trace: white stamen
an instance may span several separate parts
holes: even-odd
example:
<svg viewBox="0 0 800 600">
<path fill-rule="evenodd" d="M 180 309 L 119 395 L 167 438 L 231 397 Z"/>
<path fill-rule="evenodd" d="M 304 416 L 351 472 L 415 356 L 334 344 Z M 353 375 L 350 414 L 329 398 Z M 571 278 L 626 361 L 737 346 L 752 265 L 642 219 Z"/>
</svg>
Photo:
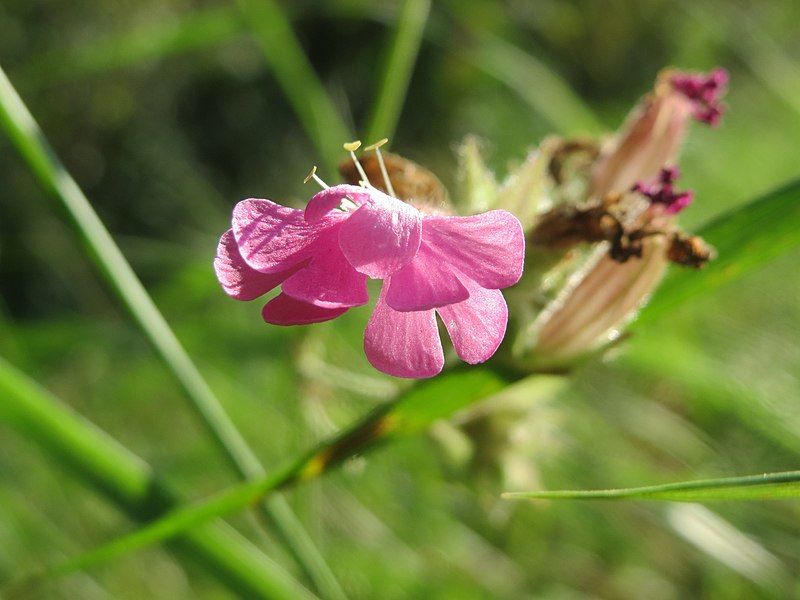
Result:
<svg viewBox="0 0 800 600">
<path fill-rule="evenodd" d="M 341 203 L 339 208 L 344 211 L 347 212 L 351 210 L 357 209 L 359 206 L 349 198 L 344 198 Z"/>
<path fill-rule="evenodd" d="M 362 179 L 360 183 L 364 187 L 372 187 L 366 174 L 362 166 L 354 153 L 361 145 L 360 139 L 355 141 L 343 144 L 343 147 L 350 155 L 358 172 Z"/>
<path fill-rule="evenodd" d="M 390 179 L 388 173 L 380 148 L 388 142 L 388 138 L 384 138 L 365 148 L 365 151 L 374 150 L 377 158 L 384 182 L 387 191 L 392 197 L 397 197 Z"/>
<path fill-rule="evenodd" d="M 312 179 L 323 189 L 329 189 L 330 186 L 325 183 L 316 173 L 317 168 L 315 164 L 311 169 L 307 176 L 304 178 L 303 183 L 306 183 Z"/>
</svg>

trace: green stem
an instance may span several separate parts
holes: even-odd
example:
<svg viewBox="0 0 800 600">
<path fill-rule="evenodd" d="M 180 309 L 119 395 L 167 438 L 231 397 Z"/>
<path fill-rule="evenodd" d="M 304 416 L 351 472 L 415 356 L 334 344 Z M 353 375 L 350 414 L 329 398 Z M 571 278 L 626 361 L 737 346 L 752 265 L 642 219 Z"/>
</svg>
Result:
<svg viewBox="0 0 800 600">
<path fill-rule="evenodd" d="M 0 420 L 39 445 L 49 459 L 63 464 L 110 499 L 132 519 L 142 522 L 150 520 L 164 513 L 176 504 L 176 498 L 157 478 L 148 464 L 132 453 L 103 431 L 81 417 L 5 361 L 0 358 Z M 183 554 L 199 562 L 220 580 L 247 597 L 268 598 L 309 598 L 314 597 L 280 567 L 234 530 L 219 519 L 182 534 L 175 544 Z"/>
<path fill-rule="evenodd" d="M 423 37 L 430 8 L 430 0 L 405 0 L 398 16 L 394 37 L 381 69 L 381 80 L 377 97 L 369 122 L 366 139 L 369 144 L 380 138 L 393 136 Z"/>
<path fill-rule="evenodd" d="M 54 153 L 34 119 L 0 67 L 0 124 L 45 190 L 55 198 L 97 269 L 114 294 L 136 322 L 163 361 L 179 382 L 208 431 L 238 473 L 246 479 L 263 477 L 265 472 L 257 458 L 235 426 L 173 332 L 77 184 Z M 303 568 L 326 597 L 341 599 L 344 594 L 310 538 L 283 498 L 274 497 L 261 508 L 275 525 L 282 539 L 289 547 Z"/>
<path fill-rule="evenodd" d="M 263 52 L 265 59 L 321 156 L 326 168 L 335 173 L 340 156 L 342 144 L 353 138 L 351 133 L 335 108 L 292 29 L 290 20 L 275 0 L 237 0 L 237 4 Z"/>
</svg>

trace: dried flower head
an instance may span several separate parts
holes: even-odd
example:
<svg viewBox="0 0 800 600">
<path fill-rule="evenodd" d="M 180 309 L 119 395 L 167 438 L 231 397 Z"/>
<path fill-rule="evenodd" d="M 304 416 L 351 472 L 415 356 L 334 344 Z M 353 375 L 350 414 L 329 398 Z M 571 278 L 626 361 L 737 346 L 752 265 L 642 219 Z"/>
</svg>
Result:
<svg viewBox="0 0 800 600">
<path fill-rule="evenodd" d="M 558 367 L 617 338 L 660 281 L 669 262 L 700 269 L 715 253 L 701 238 L 682 232 L 674 217 L 692 203 L 694 192 L 678 188 L 679 168 L 674 164 L 691 118 L 715 125 L 724 111 L 721 101 L 727 82 L 727 73 L 719 68 L 706 75 L 666 71 L 660 75 L 653 92 L 644 99 L 628 119 L 619 134 L 592 156 L 592 144 L 585 141 L 550 143 L 551 208 L 539 215 L 527 235 L 529 255 L 549 261 L 549 271 L 539 271 L 540 287 L 526 279 L 516 288 L 528 290 L 528 295 L 515 294 L 515 301 L 538 306 L 522 320 L 513 348 L 518 363 L 536 368 Z M 577 167 L 567 171 L 563 165 L 570 164 Z"/>
<path fill-rule="evenodd" d="M 716 69 L 707 75 L 681 72 L 668 69 L 661 73 L 651 94 L 647 95 L 631 113 L 619 134 L 607 143 L 593 169 L 591 192 L 602 197 L 606 193 L 625 193 L 638 181 L 648 181 L 656 178 L 660 170 L 676 163 L 691 118 L 713 125 L 718 125 L 724 111 L 720 98 L 725 94 L 728 78 L 725 69 Z"/>
<path fill-rule="evenodd" d="M 670 83 L 675 90 L 681 93 L 693 103 L 694 117 L 699 121 L 714 126 L 718 124 L 724 113 L 725 107 L 721 102 L 722 95 L 724 96 L 729 79 L 726 69 L 718 68 L 707 74 L 697 73 L 676 73 L 670 77 Z"/>
<path fill-rule="evenodd" d="M 678 167 L 674 167 L 663 168 L 657 181 L 648 183 L 642 182 L 637 182 L 631 190 L 637 192 L 648 198 L 653 205 L 662 206 L 667 213 L 673 215 L 678 213 L 688 206 L 693 200 L 693 191 L 683 191 L 679 192 L 675 190 L 674 183 L 679 176 L 679 172 Z"/>
</svg>

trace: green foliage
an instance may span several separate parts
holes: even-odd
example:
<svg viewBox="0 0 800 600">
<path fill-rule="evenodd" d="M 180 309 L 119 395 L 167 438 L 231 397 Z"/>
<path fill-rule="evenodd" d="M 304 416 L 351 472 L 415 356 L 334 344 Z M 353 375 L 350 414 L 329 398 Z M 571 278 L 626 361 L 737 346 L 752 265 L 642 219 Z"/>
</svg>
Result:
<svg viewBox="0 0 800 600">
<path fill-rule="evenodd" d="M 565 499 L 580 500 L 603 499 L 628 499 L 659 500 L 689 502 L 703 502 L 723 500 L 762 500 L 800 497 L 800 471 L 778 473 L 769 473 L 761 475 L 702 480 L 632 488 L 596 490 L 555 490 L 505 493 L 504 497 L 510 499 Z"/>
<path fill-rule="evenodd" d="M 384 137 L 392 137 L 397 126 L 402 106 L 420 47 L 430 8 L 430 0 L 405 0 L 397 17 L 397 26 L 393 39 L 381 68 L 380 86 L 366 130 L 366 139 L 370 144 Z"/>
<path fill-rule="evenodd" d="M 55 198 L 102 276 L 182 387 L 212 438 L 242 477 L 251 478 L 264 474 L 263 468 L 174 334 L 78 186 L 52 151 L 35 121 L 0 68 L 0 122 L 45 189 Z M 344 594 L 305 530 L 282 499 L 276 498 L 262 507 L 267 518 L 276 524 L 281 534 L 315 583 L 331 598 L 343 598 Z"/>
<path fill-rule="evenodd" d="M 547 597 L 789 597 L 795 591 L 774 573 L 797 573 L 795 501 L 713 504 L 704 521 L 678 520 L 646 503 L 514 503 L 497 498 L 501 490 L 597 488 L 638 482 L 696 480 L 699 474 L 796 469 L 800 421 L 793 401 L 798 395 L 796 236 L 797 204 L 793 186 L 765 196 L 763 192 L 798 176 L 796 3 L 780 2 L 765 10 L 710 1 L 677 5 L 660 0 L 608 4 L 583 1 L 532 8 L 523 3 L 433 2 L 427 20 L 395 24 L 400 13 L 428 3 L 250 3 L 197 9 L 169 0 L 114 6 L 90 1 L 84 5 L 11 2 L 0 11 L 0 54 L 37 118 L 179 338 L 256 456 L 274 476 L 239 488 L 192 412 L 184 407 L 170 375 L 116 310 L 93 264 L 43 202 L 26 165 L 0 150 L 0 350 L 119 442 L 80 421 L 84 437 L 68 435 L 75 417 L 44 404 L 25 421 L 3 374 L 0 447 L 0 579 L 13 579 L 80 556 L 72 565 L 105 562 L 87 575 L 60 579 L 48 590 L 55 597 L 225 597 L 231 593 L 273 595 L 269 587 L 296 566 L 277 541 L 238 510 L 284 479 L 326 473 L 293 487 L 286 497 L 351 598 L 516 598 L 526 594 Z M 341 142 L 362 124 L 401 120 L 392 148 L 431 167 L 452 188 L 455 161 L 450 145 L 472 132 L 484 139 L 488 164 L 500 175 L 549 133 L 596 133 L 616 126 L 663 65 L 689 67 L 729 66 L 733 77 L 727 120 L 715 131 L 695 127 L 680 166 L 698 201 L 680 218 L 718 248 L 719 258 L 704 272 L 673 270 L 625 342 L 566 377 L 543 377 L 491 411 L 471 402 L 504 389 L 514 375 L 478 368 L 459 369 L 406 391 L 406 403 L 392 404 L 393 391 L 407 386 L 372 372 L 360 347 L 367 308 L 315 328 L 279 330 L 259 325 L 258 307 L 237 304 L 219 294 L 208 264 L 234 201 L 250 195 L 299 200 L 309 194 L 299 183 L 311 162 L 336 163 Z M 154 471 L 190 499 L 174 522 L 132 531 L 131 523 L 97 497 L 97 490 L 118 505 L 136 505 Z M 180 563 L 160 549 L 130 550 L 185 529 L 196 548 L 181 546 Z M 52 171 L 34 146 L 22 148 L 39 179 L 65 186 L 66 170 Z M 202 519 L 228 511 L 238 532 L 208 533 Z M 476 189 L 497 185 L 484 169 L 470 184 Z M 181 558 L 191 553 L 207 556 L 200 567 Z M 763 198 L 738 213 L 731 210 L 754 197 Z M 479 206 L 482 191 L 460 200 Z M 458 448 L 458 461 L 440 449 Z M 383 441 L 383 452 L 365 453 Z"/>
<path fill-rule="evenodd" d="M 653 300 L 647 305 L 638 318 L 645 326 L 649 320 L 665 314 L 679 303 L 709 292 L 731 281 L 744 276 L 779 256 L 796 248 L 800 242 L 800 229 L 796 226 L 800 218 L 800 181 L 794 181 L 739 209 L 725 214 L 698 229 L 697 233 L 716 248 L 717 257 L 698 273 L 687 270 L 674 269 L 661 287 Z"/>
<path fill-rule="evenodd" d="M 174 495 L 155 475 L 147 464 L 94 425 L 80 417 L 0 358 L 0 393 L 4 399 L 0 406 L 0 421 L 18 431 L 40 446 L 52 461 L 69 469 L 79 478 L 99 490 L 137 522 L 145 521 L 163 513 L 176 502 Z M 188 556 L 198 561 L 232 588 L 248 596 L 264 598 L 313 597 L 286 572 L 222 522 L 211 522 L 186 534 L 177 541 L 177 547 Z M 34 578 L 12 582 L 13 588 L 19 592 L 35 589 L 40 580 Z"/>
</svg>

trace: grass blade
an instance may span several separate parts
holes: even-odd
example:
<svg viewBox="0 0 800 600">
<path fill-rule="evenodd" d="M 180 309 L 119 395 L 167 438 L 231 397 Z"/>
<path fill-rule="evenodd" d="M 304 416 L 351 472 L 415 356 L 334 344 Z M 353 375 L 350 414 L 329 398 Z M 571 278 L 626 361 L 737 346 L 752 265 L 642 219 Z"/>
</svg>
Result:
<svg viewBox="0 0 800 600">
<path fill-rule="evenodd" d="M 556 490 L 525 492 L 511 492 L 503 494 L 504 499 L 571 499 L 575 500 L 614 499 L 633 499 L 690 502 L 698 502 L 724 500 L 758 500 L 800 497 L 800 471 L 790 471 L 758 475 L 691 481 L 652 486 L 616 489 L 592 490 Z"/>
<path fill-rule="evenodd" d="M 476 32 L 476 39 L 473 46 L 465 52 L 464 58 L 517 93 L 533 110 L 547 120 L 558 133 L 565 135 L 588 134 L 601 132 L 605 129 L 593 112 L 562 78 L 553 71 L 543 62 L 509 42 L 492 34 Z"/>
<path fill-rule="evenodd" d="M 796 180 L 757 200 L 722 215 L 699 229 L 698 233 L 718 250 L 718 257 L 699 272 L 686 269 L 674 269 L 667 277 L 650 303 L 642 309 L 635 326 L 667 313 L 680 303 L 699 294 L 707 293 L 729 282 L 746 275 L 772 259 L 800 245 L 800 229 L 797 225 L 800 220 L 800 180 Z"/>
<path fill-rule="evenodd" d="M 275 0 L 238 0 L 238 5 L 263 53 L 266 61 L 320 154 L 327 169 L 335 173 L 340 156 L 342 144 L 350 140 L 352 136 L 316 74 L 293 30 L 289 19 Z"/>
<path fill-rule="evenodd" d="M 176 503 L 176 497 L 158 479 L 148 464 L 133 454 L 106 433 L 81 417 L 5 361 L 0 358 L 0 421 L 38 445 L 47 454 L 48 459 L 63 465 L 114 503 L 131 518 L 138 521 L 145 521 L 165 512 Z M 176 546 L 184 555 L 201 562 L 209 572 L 246 597 L 269 598 L 310 598 L 310 594 L 287 573 L 248 541 L 221 521 L 215 521 L 186 533 L 176 540 Z"/>
<path fill-rule="evenodd" d="M 382 137 L 392 137 L 396 128 L 413 69 L 422 40 L 430 8 L 430 0 L 405 0 L 398 16 L 396 32 L 381 70 L 381 81 L 376 101 L 368 123 L 366 139 L 371 143 Z"/>
<path fill-rule="evenodd" d="M 230 488 L 202 502 L 176 509 L 159 520 L 55 567 L 47 575 L 59 576 L 102 563 L 137 549 L 167 540 L 185 531 L 189 531 L 211 519 L 242 510 L 251 504 L 276 491 L 319 476 L 350 457 L 367 451 L 394 438 L 417 433 L 438 419 L 445 418 L 473 403 L 492 397 L 497 398 L 500 393 L 516 393 L 522 390 L 529 395 L 548 394 L 564 380 L 560 377 L 540 375 L 521 380 L 510 386 L 506 377 L 488 369 L 473 368 L 465 371 L 455 371 L 416 385 L 393 402 L 383 405 L 352 426 L 314 450 L 298 458 L 273 474 L 258 481 L 247 482 Z"/>
<path fill-rule="evenodd" d="M 34 59 L 25 71 L 26 81 L 33 80 L 45 85 L 50 85 L 76 78 L 132 66 L 150 63 L 173 55 L 201 49 L 219 44 L 244 34 L 245 28 L 240 16 L 233 7 L 218 6 L 195 11 L 190 14 L 151 23 L 114 34 L 102 36 L 97 39 L 66 51 L 68 57 L 65 61 L 65 51 L 50 52 Z"/>
<path fill-rule="evenodd" d="M 32 116 L 0 67 L 0 124 L 45 190 L 55 198 L 102 277 L 145 335 L 160 357 L 179 382 L 208 431 L 238 473 L 245 479 L 262 477 L 265 471 L 184 349 L 77 184 L 53 152 Z M 316 584 L 331 598 L 343 598 L 344 594 L 310 538 L 282 498 L 274 496 L 263 508 L 270 520 L 274 522 L 281 537 Z"/>
</svg>

